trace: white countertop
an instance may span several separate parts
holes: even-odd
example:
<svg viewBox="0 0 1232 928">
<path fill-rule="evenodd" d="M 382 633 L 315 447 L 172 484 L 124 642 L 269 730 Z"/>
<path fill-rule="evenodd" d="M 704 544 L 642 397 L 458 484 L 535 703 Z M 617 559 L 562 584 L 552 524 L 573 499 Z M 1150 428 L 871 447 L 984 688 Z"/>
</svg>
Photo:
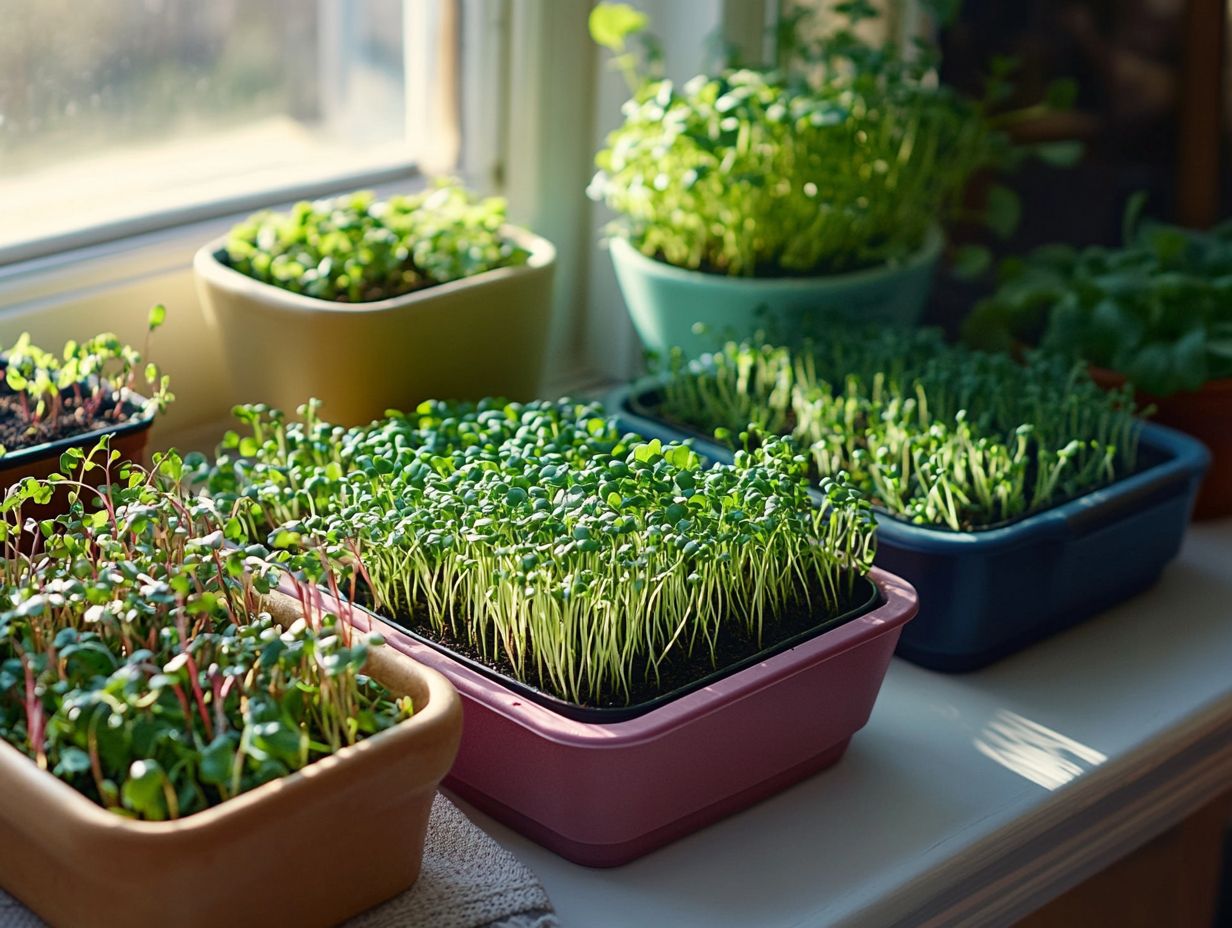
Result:
<svg viewBox="0 0 1232 928">
<path fill-rule="evenodd" d="M 894 660 L 869 725 L 856 735 L 841 763 L 778 796 L 619 869 L 594 870 L 572 865 L 464 805 L 468 814 L 540 875 L 566 928 L 776 926 L 1008 925 L 1232 787 L 1232 519 L 1193 526 L 1181 556 L 1151 592 L 976 674 L 949 677 Z"/>
</svg>

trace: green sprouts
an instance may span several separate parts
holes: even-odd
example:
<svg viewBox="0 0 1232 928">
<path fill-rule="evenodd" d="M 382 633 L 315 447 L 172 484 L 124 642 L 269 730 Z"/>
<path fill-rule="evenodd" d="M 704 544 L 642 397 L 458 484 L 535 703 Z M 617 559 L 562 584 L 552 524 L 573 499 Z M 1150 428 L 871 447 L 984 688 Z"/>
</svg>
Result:
<svg viewBox="0 0 1232 928">
<path fill-rule="evenodd" d="M 825 343 L 794 353 L 784 348 L 729 345 L 721 352 L 677 368 L 664 384 L 660 413 L 677 422 L 717 433 L 722 440 L 791 434 L 808 453 L 817 475 L 848 471 L 854 484 L 887 512 L 912 522 L 958 530 L 988 527 L 1052 506 L 1117 479 L 1134 468 L 1139 430 L 1124 392 L 1105 394 L 1077 366 L 1054 357 L 1033 354 L 1021 366 L 1008 357 L 947 346 L 936 331 L 834 329 Z"/>
<path fill-rule="evenodd" d="M 977 307 L 964 328 L 969 340 L 984 347 L 1010 350 L 1018 342 L 1030 343 L 1116 371 L 1146 393 L 1160 395 L 1196 390 L 1208 381 L 1232 377 L 1232 223 L 1225 223 L 1205 233 L 1136 219 L 1143 200 L 1134 199 L 1127 212 L 1124 244 L 1121 248 L 1046 246 L 1023 258 L 1003 262 L 999 290 Z"/>
<path fill-rule="evenodd" d="M 618 702 L 659 673 L 664 662 L 683 654 L 716 663 L 719 638 L 732 627 L 759 643 L 765 628 L 793 609 L 832 617 L 849 606 L 856 578 L 869 570 L 873 551 L 873 522 L 868 504 L 838 475 L 824 484 L 829 507 L 815 508 L 800 477 L 807 463 L 784 442 L 770 442 L 727 465 L 709 466 L 689 447 L 623 435 L 599 408 L 565 402 L 517 404 L 487 401 L 474 405 L 423 404 L 417 414 L 343 432 L 314 419 L 288 425 L 279 415 L 252 409 L 242 412 L 254 434 L 231 440 L 210 480 L 211 492 L 220 500 L 249 501 L 252 531 L 272 530 L 271 541 L 297 549 L 322 538 L 349 547 L 378 607 L 398 615 L 424 634 L 459 645 L 524 680 L 577 703 Z"/>
<path fill-rule="evenodd" d="M 0 353 L 0 376 L 5 386 L 0 408 L 0 429 L 16 448 L 77 432 L 86 431 L 101 424 L 125 422 L 134 414 L 133 397 L 142 377 L 148 397 L 144 401 L 144 410 L 160 412 L 173 397 L 168 390 L 168 378 L 152 363 L 143 365 L 141 352 L 107 332 L 82 342 L 68 341 L 59 355 L 34 345 L 28 333 L 23 333 L 12 346 Z M 148 333 L 152 333 L 165 321 L 165 308 L 158 304 L 149 312 Z"/>
<path fill-rule="evenodd" d="M 919 251 L 937 220 L 959 216 L 966 183 L 976 172 L 1009 162 L 1009 141 L 992 123 L 984 104 L 965 99 L 935 81 L 933 56 L 904 54 L 891 45 L 871 46 L 843 27 L 812 48 L 796 37 L 782 53 L 779 68 L 730 67 L 677 84 L 639 68 L 637 54 L 628 46 L 642 37 L 647 17 L 619 4 L 601 4 L 590 19 L 593 38 L 613 51 L 634 95 L 624 106 L 624 123 L 609 135 L 588 194 L 621 217 L 613 229 L 646 255 L 680 267 L 728 275 L 779 276 L 840 272 L 905 259 Z M 866 4 L 844 3 L 842 12 L 853 21 L 866 15 Z M 1003 202 L 1010 192 L 998 187 L 990 202 Z"/>
<path fill-rule="evenodd" d="M 224 262 L 241 273 L 289 291 L 325 300 L 356 303 L 388 299 L 433 285 L 469 277 L 496 268 L 524 264 L 529 253 L 505 234 L 505 202 L 498 198 L 477 199 L 458 184 L 443 182 L 421 193 L 379 201 L 367 191 L 328 200 L 298 203 L 288 213 L 260 212 L 232 228 L 223 253 Z"/>
<path fill-rule="evenodd" d="M 408 701 L 393 699 L 362 674 L 369 647 L 378 643 L 318 609 L 284 630 L 263 608 L 274 579 L 270 552 L 258 545 L 238 546 L 240 523 L 209 500 L 188 495 L 180 486 L 185 464 L 174 454 L 157 457 L 154 473 L 115 464 L 118 454 L 102 446 L 89 456 L 74 448 L 61 459 L 64 472 L 47 481 L 28 480 L 11 490 L 3 502 L 0 610 L 0 736 L 53 774 L 118 815 L 149 820 L 174 819 L 199 811 L 288 773 L 398 722 L 413 710 Z M 75 498 L 68 514 L 27 527 L 22 511 L 47 500 L 57 486 L 69 489 Z M 329 575 L 320 567 L 313 578 L 321 582 Z"/>
</svg>

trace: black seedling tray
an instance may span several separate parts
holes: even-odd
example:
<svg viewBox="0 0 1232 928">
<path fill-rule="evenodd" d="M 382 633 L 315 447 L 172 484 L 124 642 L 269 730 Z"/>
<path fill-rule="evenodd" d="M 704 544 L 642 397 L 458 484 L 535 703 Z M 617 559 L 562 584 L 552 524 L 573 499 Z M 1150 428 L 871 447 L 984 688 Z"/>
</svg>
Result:
<svg viewBox="0 0 1232 928">
<path fill-rule="evenodd" d="M 628 706 L 612 707 L 585 706 L 561 699 L 535 687 L 516 680 L 504 673 L 470 657 L 460 654 L 448 647 L 412 629 L 400 621 L 374 612 L 361 606 L 356 607 L 394 627 L 414 640 L 439 652 L 515 693 L 560 715 L 579 722 L 605 724 L 627 721 L 650 712 L 686 695 L 773 657 L 868 613 L 883 604 L 882 593 L 869 578 L 859 578 L 856 598 L 862 604 L 780 641 L 754 654 L 718 669 L 692 682 L 646 701 Z"/>
</svg>

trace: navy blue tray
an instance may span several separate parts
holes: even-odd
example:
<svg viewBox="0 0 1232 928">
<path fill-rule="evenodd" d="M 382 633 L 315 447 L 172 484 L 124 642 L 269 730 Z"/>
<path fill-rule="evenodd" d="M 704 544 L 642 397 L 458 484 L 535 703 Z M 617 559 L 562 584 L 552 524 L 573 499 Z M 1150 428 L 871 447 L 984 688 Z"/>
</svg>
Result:
<svg viewBox="0 0 1232 928">
<path fill-rule="evenodd" d="M 909 581 L 919 593 L 920 609 L 916 619 L 904 627 L 896 654 L 914 663 L 947 673 L 977 670 L 1153 586 L 1166 564 L 1178 554 L 1200 482 L 1209 464 L 1209 452 L 1199 441 L 1174 430 L 1148 423 L 1142 428 L 1140 457 L 1145 465 L 1136 473 L 1063 504 L 990 529 L 968 532 L 917 526 L 879 511 L 876 565 Z M 712 441 L 649 416 L 655 385 L 621 388 L 609 396 L 608 406 L 630 430 L 661 439 L 692 439 L 699 452 L 718 460 L 731 460 L 731 452 Z"/>
</svg>

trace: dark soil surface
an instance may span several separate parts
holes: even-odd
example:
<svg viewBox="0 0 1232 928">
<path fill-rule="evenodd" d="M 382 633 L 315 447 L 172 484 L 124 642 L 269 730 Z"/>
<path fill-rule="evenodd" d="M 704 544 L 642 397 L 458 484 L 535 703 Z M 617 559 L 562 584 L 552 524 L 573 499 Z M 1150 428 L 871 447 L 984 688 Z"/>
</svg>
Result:
<svg viewBox="0 0 1232 928">
<path fill-rule="evenodd" d="M 537 680 L 517 681 L 560 700 L 592 709 L 627 709 L 674 692 L 712 675 L 718 674 L 738 663 L 759 653 L 772 651 L 780 644 L 794 637 L 818 628 L 865 605 L 872 587 L 859 582 L 851 601 L 843 603 L 835 613 L 822 613 L 800 601 L 784 614 L 766 622 L 760 643 L 746 632 L 742 622 L 734 621 L 722 628 L 716 642 L 714 662 L 704 640 L 699 636 L 691 655 L 684 648 L 676 647 L 672 656 L 660 665 L 657 677 L 647 674 L 633 686 L 628 697 L 622 692 L 606 692 L 597 700 L 579 704 L 546 687 L 540 687 Z M 470 659 L 514 680 L 518 680 L 511 665 L 503 659 L 496 662 L 485 660 L 473 646 L 447 636 L 437 636 L 429 628 L 402 613 L 392 617 L 393 622 L 460 655 Z M 812 602 L 821 603 L 822 595 L 818 588 L 810 591 Z M 370 599 L 365 595 L 356 598 L 367 607 L 371 607 Z"/>
<path fill-rule="evenodd" d="M 24 448 L 126 423 L 133 417 L 137 410 L 129 404 L 118 410 L 114 398 L 104 402 L 97 413 L 93 415 L 71 394 L 65 396 L 58 416 L 32 424 L 24 414 L 20 396 L 7 391 L 0 394 L 0 444 L 10 453 Z"/>
</svg>

